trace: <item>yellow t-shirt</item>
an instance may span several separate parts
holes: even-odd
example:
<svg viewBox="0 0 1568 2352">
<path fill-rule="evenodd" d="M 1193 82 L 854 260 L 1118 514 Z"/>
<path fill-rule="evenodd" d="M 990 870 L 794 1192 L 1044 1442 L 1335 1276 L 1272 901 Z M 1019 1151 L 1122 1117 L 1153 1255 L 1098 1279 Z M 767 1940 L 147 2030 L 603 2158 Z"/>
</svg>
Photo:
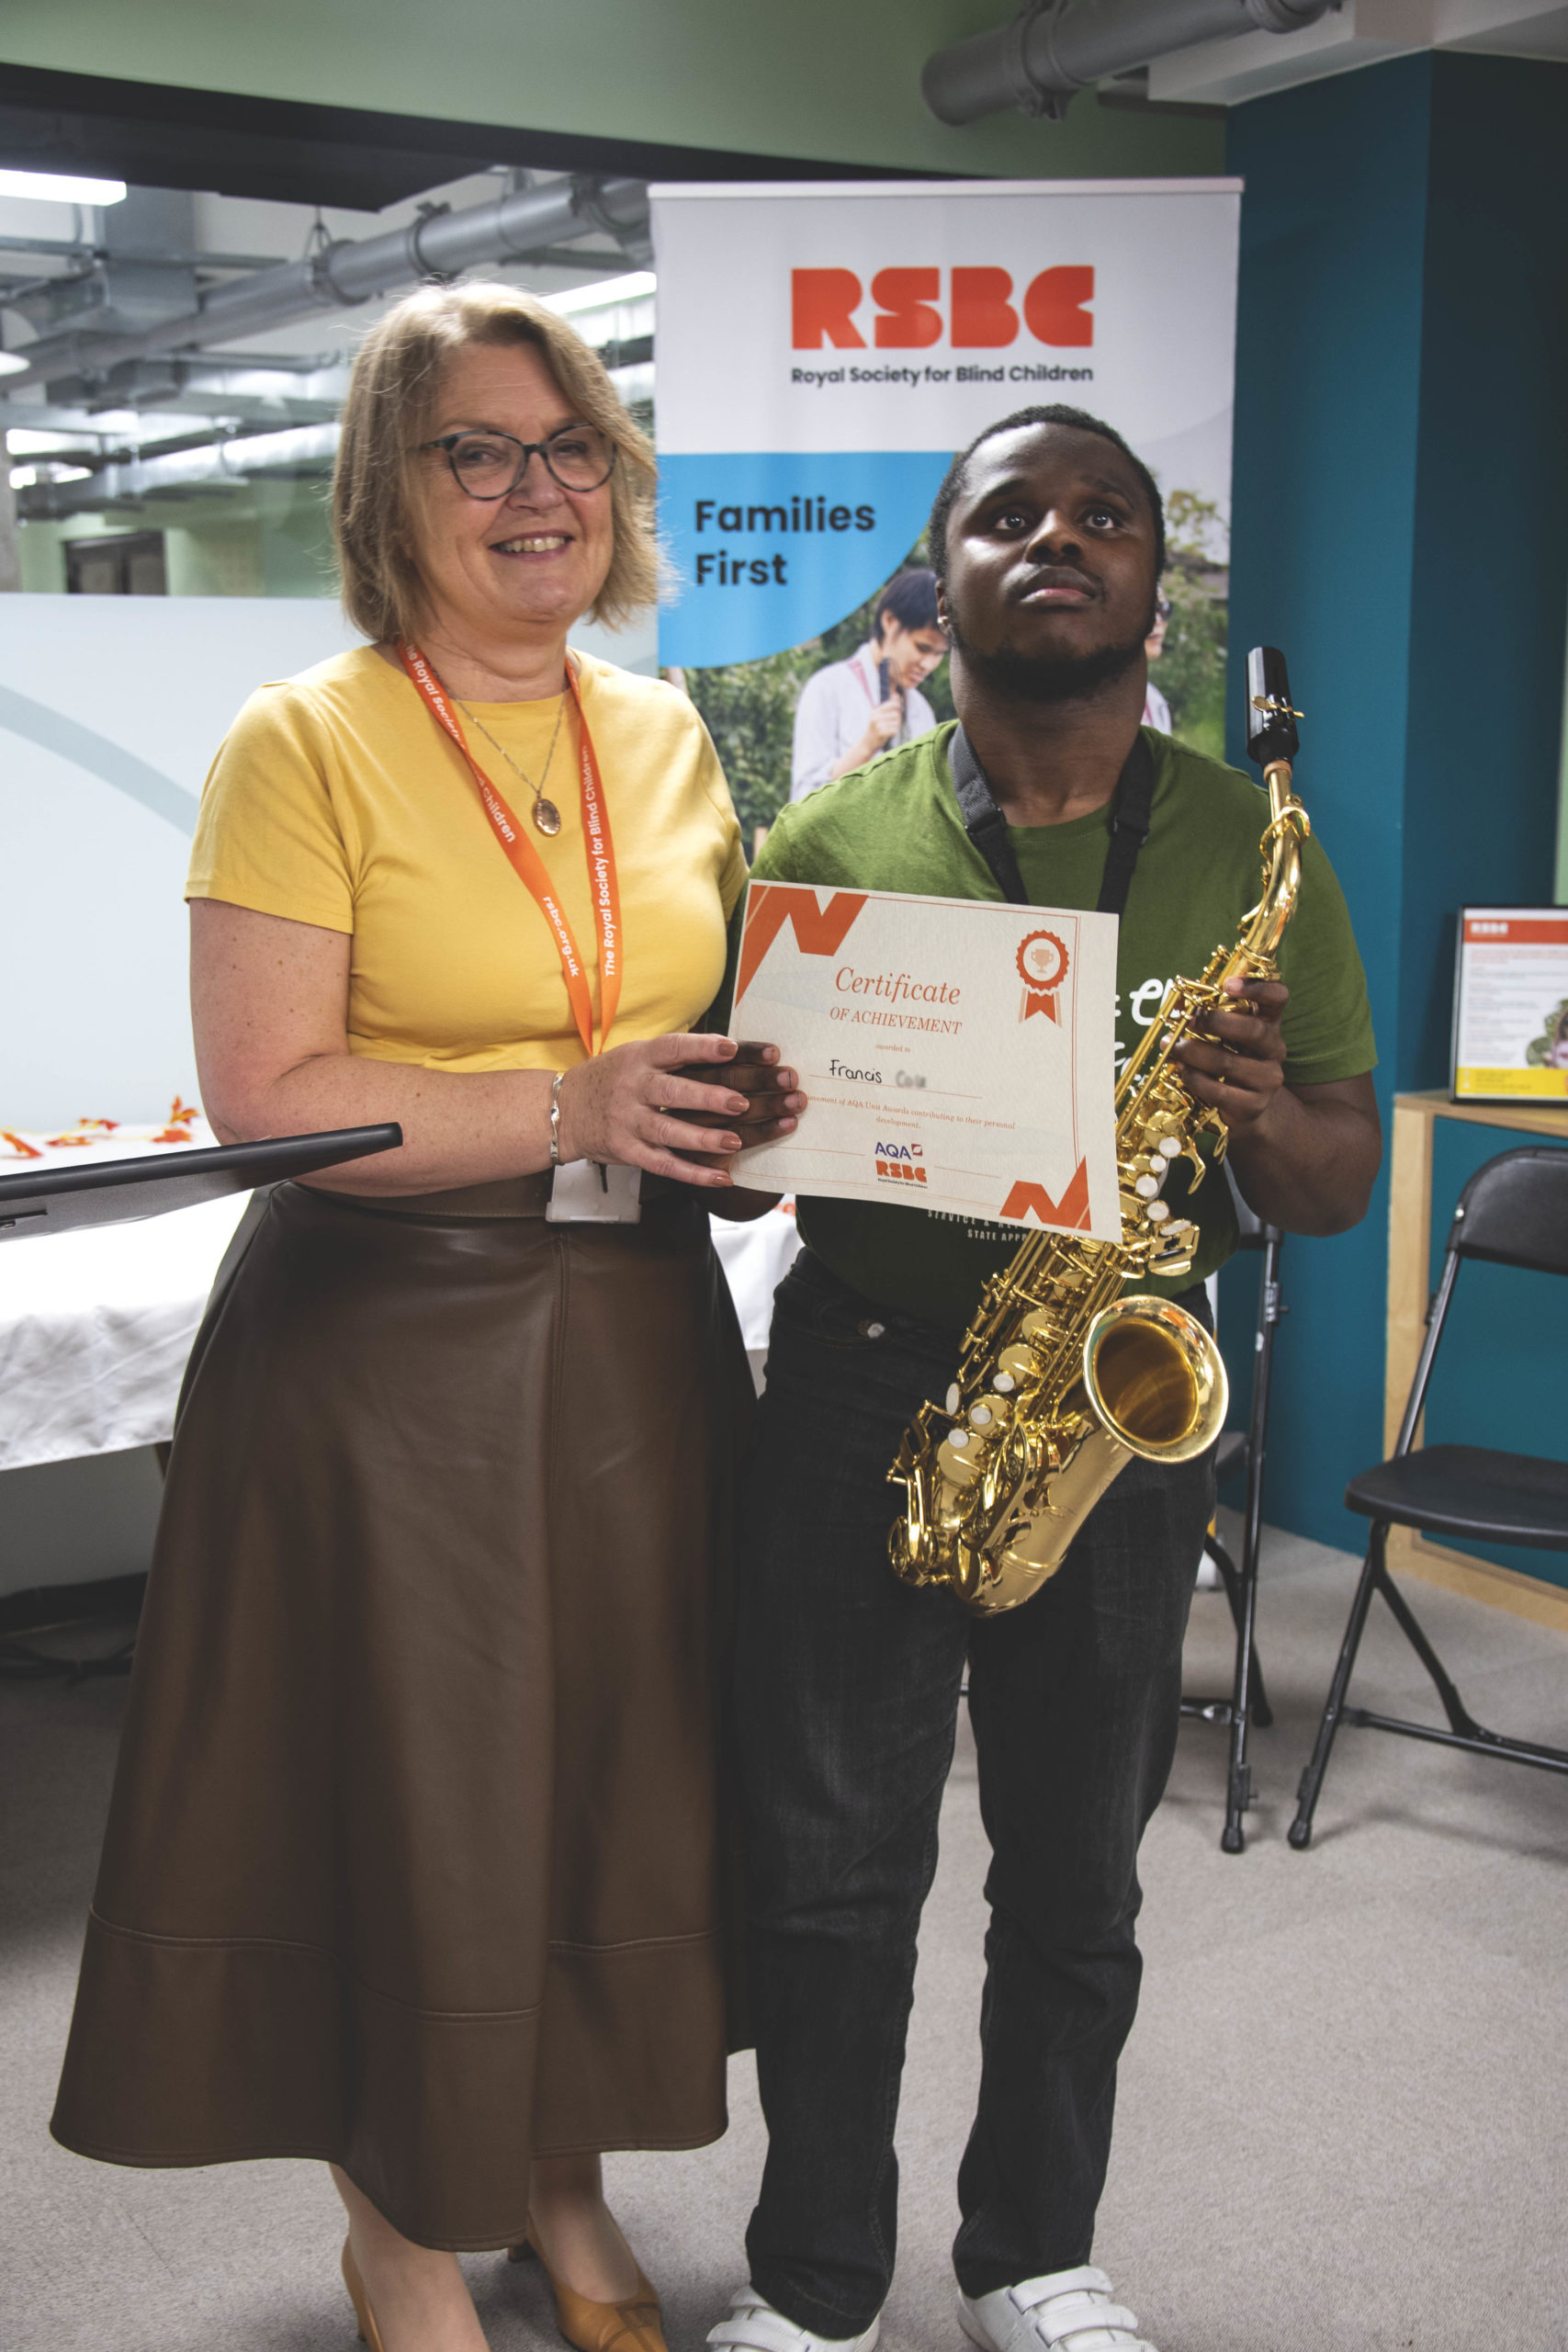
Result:
<svg viewBox="0 0 1568 2352">
<path fill-rule="evenodd" d="M 402 673 L 367 647 L 260 688 L 246 704 L 219 752 L 204 788 L 186 891 L 352 935 L 348 1021 L 350 1051 L 372 1058 L 461 1070 L 568 1067 L 583 1058 L 556 944 L 546 918 L 498 843 L 468 767 Z M 726 926 L 747 878 L 739 827 L 716 751 L 693 704 L 670 685 L 578 655 L 581 696 L 602 776 L 622 900 L 623 984 L 612 1045 L 688 1028 L 717 996 L 725 965 Z M 577 712 L 568 696 L 546 790 L 563 820 L 553 839 L 530 823 L 533 795 L 476 727 L 462 719 L 471 752 L 519 819 L 550 874 L 590 973 L 596 1024 L 599 1012 L 598 962 L 580 806 Z M 558 713 L 549 702 L 468 705 L 529 777 L 539 780 Z"/>
</svg>

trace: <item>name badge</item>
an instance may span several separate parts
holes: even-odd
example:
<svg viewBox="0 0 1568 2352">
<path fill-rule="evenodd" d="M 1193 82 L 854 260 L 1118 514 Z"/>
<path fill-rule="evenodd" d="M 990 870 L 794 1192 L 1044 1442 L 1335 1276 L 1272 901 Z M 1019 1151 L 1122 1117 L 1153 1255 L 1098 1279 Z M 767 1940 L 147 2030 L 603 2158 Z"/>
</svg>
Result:
<svg viewBox="0 0 1568 2352">
<path fill-rule="evenodd" d="M 589 1222 L 614 1224 L 637 1224 L 641 1215 L 641 1170 L 635 1167 L 584 1159 L 563 1164 L 556 1169 L 546 1214 L 547 1223 Z"/>
</svg>

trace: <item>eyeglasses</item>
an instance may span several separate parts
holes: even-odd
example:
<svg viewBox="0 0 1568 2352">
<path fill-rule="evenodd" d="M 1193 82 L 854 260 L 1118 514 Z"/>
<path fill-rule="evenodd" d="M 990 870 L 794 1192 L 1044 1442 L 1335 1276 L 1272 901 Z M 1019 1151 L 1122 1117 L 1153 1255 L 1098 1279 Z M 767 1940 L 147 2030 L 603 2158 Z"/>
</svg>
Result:
<svg viewBox="0 0 1568 2352">
<path fill-rule="evenodd" d="M 1168 621 L 1173 610 L 1172 601 L 1162 594 L 1156 599 L 1156 610 L 1157 617 L 1162 620 Z"/>
<path fill-rule="evenodd" d="M 615 443 L 592 425 L 571 425 L 537 443 L 526 443 L 503 432 L 473 430 L 450 434 L 418 446 L 423 450 L 440 449 L 446 456 L 453 476 L 465 493 L 479 501 L 497 501 L 511 494 L 522 484 L 533 456 L 537 452 L 551 478 L 564 490 L 587 492 L 608 481 L 618 456 Z"/>
</svg>

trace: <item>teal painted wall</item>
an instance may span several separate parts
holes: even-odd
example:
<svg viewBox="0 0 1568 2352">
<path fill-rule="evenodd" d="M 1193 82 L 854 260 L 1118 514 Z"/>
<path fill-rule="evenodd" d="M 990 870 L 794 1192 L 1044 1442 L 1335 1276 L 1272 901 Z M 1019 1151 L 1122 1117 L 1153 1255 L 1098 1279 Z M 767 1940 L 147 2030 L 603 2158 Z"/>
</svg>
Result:
<svg viewBox="0 0 1568 2352">
<path fill-rule="evenodd" d="M 1456 908 L 1466 902 L 1553 901 L 1568 596 L 1568 67 L 1442 54 L 1431 58 L 1431 130 L 1413 580 L 1400 961 L 1399 1085 L 1408 1089 L 1448 1083 Z"/>
<path fill-rule="evenodd" d="M 1568 357 L 1568 68 L 1441 54 L 1396 62 L 1235 108 L 1229 126 L 1228 166 L 1244 177 L 1231 620 L 1233 757 L 1238 756 L 1245 650 L 1261 639 L 1285 648 L 1303 719 L 1300 788 L 1345 888 L 1369 978 L 1382 1060 L 1377 1080 L 1386 1125 L 1392 1092 L 1446 1083 L 1453 913 L 1465 899 L 1528 902 L 1551 899 L 1568 588 L 1568 442 L 1560 413 Z M 1267 1516 L 1315 1539 L 1356 1549 L 1366 1531 L 1341 1503 L 1347 1478 L 1382 1455 L 1388 1204 L 1386 1168 L 1363 1226 L 1346 1237 L 1288 1241 Z M 1235 1377 L 1247 1380 L 1256 1267 L 1242 1261 L 1224 1278 L 1223 1310 Z M 1515 1451 L 1563 1453 L 1540 1376 L 1522 1384 Z M 1494 1327 L 1476 1376 L 1506 1384 L 1512 1366 L 1506 1321 Z M 1451 1201 L 1439 1188 L 1434 1220 L 1442 1230 Z M 1516 1139 L 1498 1132 L 1479 1156 Z"/>
</svg>

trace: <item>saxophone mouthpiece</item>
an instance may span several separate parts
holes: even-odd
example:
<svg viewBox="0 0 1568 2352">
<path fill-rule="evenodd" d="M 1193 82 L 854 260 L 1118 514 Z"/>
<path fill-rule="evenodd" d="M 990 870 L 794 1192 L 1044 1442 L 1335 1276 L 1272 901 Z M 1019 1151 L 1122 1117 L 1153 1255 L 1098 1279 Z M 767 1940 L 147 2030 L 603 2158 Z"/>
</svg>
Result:
<svg viewBox="0 0 1568 2352">
<path fill-rule="evenodd" d="M 1293 763 L 1300 750 L 1295 720 L 1304 714 L 1292 706 L 1285 657 L 1277 648 L 1255 647 L 1247 656 L 1247 754 L 1259 767 L 1280 761 Z"/>
</svg>

